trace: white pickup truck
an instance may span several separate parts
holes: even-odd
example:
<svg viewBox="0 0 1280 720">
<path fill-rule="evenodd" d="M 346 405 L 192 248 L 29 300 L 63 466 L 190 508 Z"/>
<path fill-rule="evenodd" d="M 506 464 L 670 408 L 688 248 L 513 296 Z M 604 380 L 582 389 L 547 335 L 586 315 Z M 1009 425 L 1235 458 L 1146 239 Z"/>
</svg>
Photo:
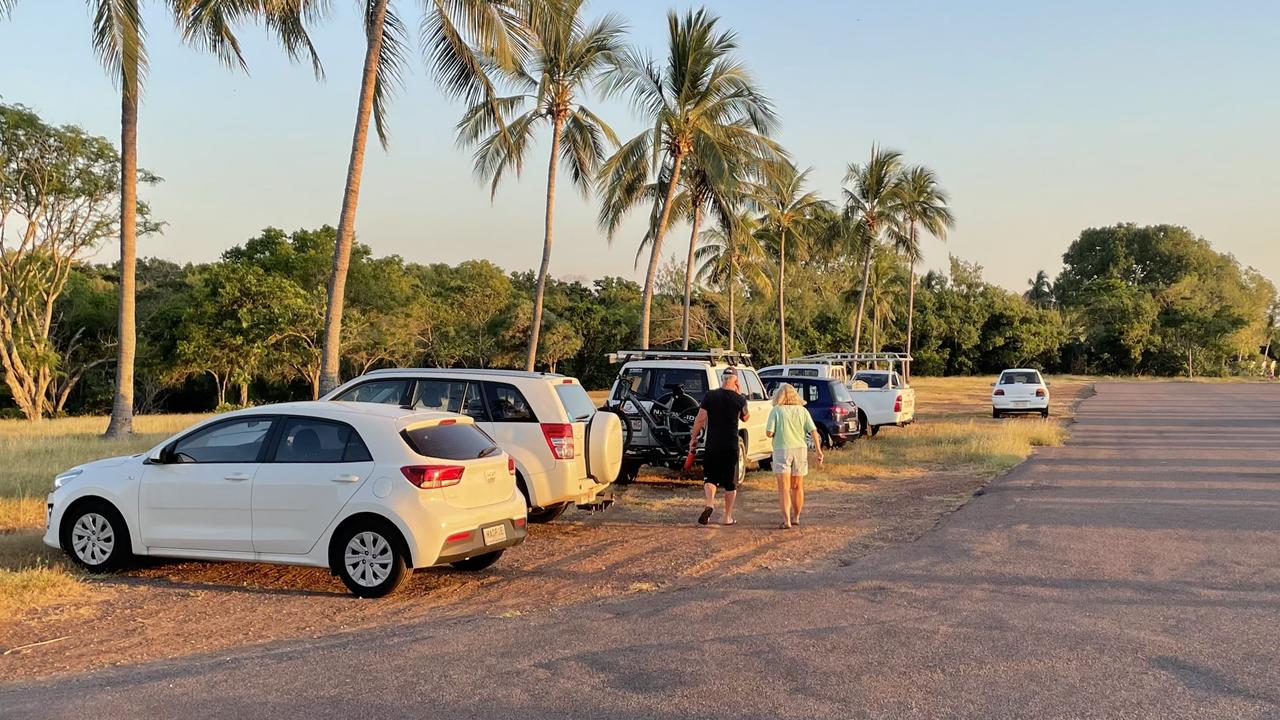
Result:
<svg viewBox="0 0 1280 720">
<path fill-rule="evenodd" d="M 859 420 L 864 436 L 875 436 L 882 426 L 903 426 L 914 421 L 915 392 L 902 378 L 896 367 L 911 360 L 910 356 L 898 353 L 825 353 L 795 358 L 794 363 L 808 363 L 815 366 L 841 367 L 847 373 L 850 392 L 859 411 Z M 860 365 L 885 366 L 886 369 L 858 369 Z"/>
</svg>

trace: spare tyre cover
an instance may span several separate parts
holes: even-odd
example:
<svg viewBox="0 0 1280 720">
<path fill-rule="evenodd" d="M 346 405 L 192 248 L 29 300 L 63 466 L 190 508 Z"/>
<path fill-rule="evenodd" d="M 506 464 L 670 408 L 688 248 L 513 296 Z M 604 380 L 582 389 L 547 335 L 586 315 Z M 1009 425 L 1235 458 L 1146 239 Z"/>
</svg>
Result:
<svg viewBox="0 0 1280 720">
<path fill-rule="evenodd" d="M 596 412 L 588 424 L 587 431 L 588 450 L 587 455 L 587 472 L 597 483 L 606 484 L 614 483 L 620 473 L 623 457 L 623 434 L 621 421 L 618 415 L 612 412 Z"/>
</svg>

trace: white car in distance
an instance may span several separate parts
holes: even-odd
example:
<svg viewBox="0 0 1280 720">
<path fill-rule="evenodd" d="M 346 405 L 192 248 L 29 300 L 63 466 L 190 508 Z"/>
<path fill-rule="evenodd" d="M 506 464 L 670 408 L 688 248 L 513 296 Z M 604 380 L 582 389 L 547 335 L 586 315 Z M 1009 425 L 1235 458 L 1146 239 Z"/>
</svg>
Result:
<svg viewBox="0 0 1280 720">
<path fill-rule="evenodd" d="M 1049 385 L 1042 377 L 1037 369 L 1005 369 L 993 385 L 991 398 L 993 418 L 999 418 L 1007 414 L 1017 414 L 1038 413 L 1043 417 L 1048 417 L 1050 400 Z"/>
<path fill-rule="evenodd" d="M 216 416 L 168 439 L 145 454 L 94 461 L 59 474 L 47 499 L 46 545 L 62 548 L 75 562 L 94 573 L 118 569 L 133 555 L 273 563 L 330 568 L 356 596 L 378 598 L 395 590 L 417 568 L 448 564 L 463 570 L 485 569 L 526 536 L 525 501 L 516 487 L 514 461 L 467 417 L 448 413 L 411 411 L 395 406 L 360 403 L 303 402 L 257 407 Z"/>
</svg>

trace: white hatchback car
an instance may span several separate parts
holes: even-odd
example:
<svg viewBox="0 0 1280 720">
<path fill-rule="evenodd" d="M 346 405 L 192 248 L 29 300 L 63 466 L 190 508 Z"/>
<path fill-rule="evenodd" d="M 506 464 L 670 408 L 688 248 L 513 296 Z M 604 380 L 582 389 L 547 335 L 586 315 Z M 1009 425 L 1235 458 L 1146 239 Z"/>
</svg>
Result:
<svg viewBox="0 0 1280 720">
<path fill-rule="evenodd" d="M 61 548 L 89 571 L 110 571 L 134 555 L 276 563 L 330 568 L 359 597 L 379 597 L 394 591 L 416 568 L 447 564 L 463 570 L 482 570 L 526 537 L 525 501 L 515 486 L 514 463 L 470 418 L 448 413 L 411 411 L 394 406 L 359 403 L 306 402 L 257 407 L 216 416 L 164 441 L 146 454 L 95 461 L 60 473 L 48 498 L 46 544 Z"/>
<path fill-rule="evenodd" d="M 1038 413 L 1043 417 L 1048 417 L 1050 398 L 1048 385 L 1036 369 L 1009 369 L 1002 372 L 992 389 L 992 416 L 997 419 L 1007 414 Z"/>
<path fill-rule="evenodd" d="M 421 410 L 440 410 L 467 415 L 516 460 L 517 484 L 527 501 L 529 522 L 542 523 L 554 521 L 571 505 L 596 505 L 599 494 L 617 479 L 622 463 L 623 430 L 619 419 L 613 413 L 600 413 L 579 380 L 559 374 L 496 369 L 405 368 L 376 370 L 348 382 L 321 398 L 325 400 L 386 403 Z"/>
</svg>

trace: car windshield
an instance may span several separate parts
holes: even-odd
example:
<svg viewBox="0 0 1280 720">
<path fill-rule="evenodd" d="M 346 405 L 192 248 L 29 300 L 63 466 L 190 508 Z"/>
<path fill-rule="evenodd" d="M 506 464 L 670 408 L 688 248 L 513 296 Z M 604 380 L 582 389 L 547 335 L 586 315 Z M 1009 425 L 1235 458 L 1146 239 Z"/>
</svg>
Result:
<svg viewBox="0 0 1280 720">
<path fill-rule="evenodd" d="M 864 373 L 860 372 L 855 375 L 855 381 L 859 381 L 863 382 L 870 388 L 884 388 L 887 384 L 889 378 L 887 373 Z"/>
<path fill-rule="evenodd" d="M 555 385 L 556 392 L 569 418 L 574 422 L 582 422 L 590 419 L 596 411 L 596 405 L 582 386 L 576 383 L 561 383 Z"/>
<path fill-rule="evenodd" d="M 1040 384 L 1040 378 L 1039 373 L 1034 371 L 1027 372 L 1007 372 L 1003 373 L 1000 380 L 1000 384 L 1004 385 L 1021 384 Z"/>
<path fill-rule="evenodd" d="M 706 370 L 687 368 L 631 368 L 624 371 L 623 380 L 631 383 L 633 390 L 641 399 L 656 400 L 672 392 L 677 386 L 682 387 L 685 393 L 700 402 L 708 390 L 707 383 L 707 374 Z"/>
<path fill-rule="evenodd" d="M 833 399 L 837 402 L 848 403 L 853 401 L 852 396 L 845 385 L 839 382 L 832 382 L 830 385 Z"/>
</svg>

